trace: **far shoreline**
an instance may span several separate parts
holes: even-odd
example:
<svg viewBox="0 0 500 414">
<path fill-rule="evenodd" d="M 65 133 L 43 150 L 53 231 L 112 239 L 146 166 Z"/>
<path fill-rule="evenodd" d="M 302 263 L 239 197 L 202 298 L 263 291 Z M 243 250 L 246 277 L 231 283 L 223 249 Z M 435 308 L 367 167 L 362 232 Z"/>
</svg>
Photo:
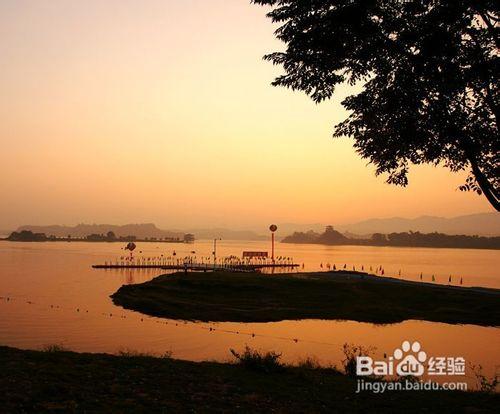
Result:
<svg viewBox="0 0 500 414">
<path fill-rule="evenodd" d="M 11 240 L 7 237 L 5 238 L 0 238 L 0 241 L 4 241 L 16 243 L 46 243 L 61 242 L 74 242 L 97 243 L 126 243 L 130 242 L 139 243 L 154 243 L 191 244 L 194 242 L 188 242 L 181 240 L 148 240 L 144 239 L 124 240 L 94 240 L 75 238 L 61 238 L 41 240 Z"/>
<path fill-rule="evenodd" d="M 446 250 L 476 250 L 498 251 L 500 248 L 482 247 L 466 247 L 434 246 L 400 246 L 356 244 L 326 244 L 314 243 L 292 242 L 286 242 L 280 241 L 277 243 L 282 243 L 288 245 L 315 246 L 324 247 L 348 247 L 371 248 L 384 248 L 407 249 L 426 249 L 431 250 L 435 249 Z M 135 243 L 155 243 L 178 244 L 196 244 L 196 242 L 213 242 L 213 239 L 205 239 L 203 238 L 197 239 L 193 242 L 186 242 L 182 240 L 177 241 L 161 240 L 147 240 L 143 239 L 135 240 L 115 240 L 111 241 L 105 240 L 90 240 L 77 238 L 65 239 L 30 240 L 11 240 L 7 237 L 0 237 L 0 242 L 25 243 L 65 242 L 105 243 L 127 243 L 131 241 Z M 225 241 L 234 242 L 266 242 L 266 240 L 257 240 L 225 239 Z"/>
<path fill-rule="evenodd" d="M 315 246 L 328 247 L 341 247 L 345 246 L 358 247 L 365 247 L 388 248 L 408 248 L 431 249 L 440 249 L 463 250 L 488 250 L 495 251 L 500 250 L 500 246 L 498 247 L 464 246 L 436 246 L 402 245 L 379 245 L 381 244 L 344 243 L 340 244 L 336 243 L 327 244 L 329 243 L 317 243 L 299 242 L 285 241 L 281 240 L 280 243 L 291 245 Z"/>
</svg>

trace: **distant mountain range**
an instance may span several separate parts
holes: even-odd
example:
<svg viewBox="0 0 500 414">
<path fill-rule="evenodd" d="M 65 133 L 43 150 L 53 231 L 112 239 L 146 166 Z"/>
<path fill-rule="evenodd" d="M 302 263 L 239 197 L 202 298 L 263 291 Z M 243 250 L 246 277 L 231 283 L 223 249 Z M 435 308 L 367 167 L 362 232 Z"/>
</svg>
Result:
<svg viewBox="0 0 500 414">
<path fill-rule="evenodd" d="M 413 219 L 401 218 L 397 217 L 384 219 L 371 219 L 352 224 L 334 226 L 338 231 L 352 233 L 360 235 L 367 235 L 375 233 L 386 233 L 397 232 L 418 231 L 423 233 L 438 232 L 448 234 L 481 235 L 488 236 L 496 236 L 500 235 L 500 214 L 495 212 L 493 213 L 484 213 L 460 216 L 451 218 L 438 217 L 432 216 L 423 216 Z"/>
<path fill-rule="evenodd" d="M 68 236 L 80 238 L 85 237 L 91 234 L 105 234 L 110 231 L 114 232 L 117 237 L 135 236 L 140 239 L 155 237 L 158 238 L 183 238 L 184 232 L 177 232 L 162 230 L 155 226 L 157 225 L 150 223 L 144 224 L 133 224 L 121 225 L 99 224 L 79 224 L 75 226 L 53 225 L 43 226 L 25 225 L 18 228 L 17 231 L 29 230 L 35 233 L 44 233 L 48 236 L 52 235 L 58 237 L 66 237 Z"/>
<path fill-rule="evenodd" d="M 500 213 L 482 213 L 449 218 L 424 216 L 413 219 L 401 218 L 372 219 L 345 225 L 334 225 L 335 229 L 352 239 L 369 237 L 374 233 L 384 233 L 416 231 L 424 233 L 438 232 L 448 234 L 480 235 L 485 236 L 500 236 Z M 182 238 L 185 233 L 193 233 L 197 239 L 206 239 L 221 238 L 227 240 L 267 240 L 269 236 L 267 229 L 263 231 L 243 230 L 235 230 L 223 228 L 195 228 L 184 230 L 163 230 L 151 223 L 139 224 L 114 225 L 106 224 L 80 224 L 75 226 L 53 225 L 44 226 L 26 225 L 20 227 L 15 231 L 29 230 L 36 233 L 44 233 L 48 236 L 53 235 L 57 237 L 84 237 L 90 234 L 104 234 L 112 230 L 118 238 L 133 235 L 139 238 L 153 237 L 160 238 Z M 327 225 L 319 223 L 308 224 L 278 223 L 278 238 L 297 232 L 306 232 L 310 230 L 322 233 Z M 11 231 L 5 231 L 5 235 L 9 235 Z"/>
<path fill-rule="evenodd" d="M 269 238 L 269 236 L 258 234 L 256 232 L 249 230 L 233 230 L 222 228 L 216 228 L 212 229 L 189 229 L 189 233 L 194 234 L 197 239 L 210 239 L 219 238 L 227 240 L 253 240 L 251 241 L 265 240 Z"/>
<path fill-rule="evenodd" d="M 458 248 L 481 249 L 500 249 L 500 237 L 491 237 L 463 235 L 447 235 L 442 233 L 432 232 L 427 234 L 419 232 L 391 232 L 390 234 L 374 233 L 370 238 L 360 239 L 352 239 L 337 231 L 331 226 L 327 226 L 323 233 L 318 233 L 313 231 L 303 232 L 296 232 L 291 235 L 284 238 L 281 243 L 336 245 L 382 246 L 406 247 Z"/>
<path fill-rule="evenodd" d="M 183 238 L 184 234 L 189 232 L 195 235 L 196 239 L 207 239 L 220 238 L 228 240 L 264 240 L 269 237 L 265 235 L 260 235 L 253 231 L 249 230 L 233 230 L 222 228 L 205 229 L 173 230 L 164 230 L 160 229 L 154 224 L 150 223 L 142 224 L 113 225 L 107 224 L 79 224 L 75 226 L 55 225 L 48 225 L 44 226 L 36 225 L 24 225 L 15 230 L 19 232 L 27 230 L 36 233 L 44 233 L 48 236 L 65 237 L 69 236 L 80 238 L 85 237 L 91 234 L 105 234 L 110 231 L 114 232 L 117 237 L 135 236 L 140 239 L 155 237 L 156 238 Z M 4 235 L 9 235 L 11 231 L 5 231 Z"/>
</svg>

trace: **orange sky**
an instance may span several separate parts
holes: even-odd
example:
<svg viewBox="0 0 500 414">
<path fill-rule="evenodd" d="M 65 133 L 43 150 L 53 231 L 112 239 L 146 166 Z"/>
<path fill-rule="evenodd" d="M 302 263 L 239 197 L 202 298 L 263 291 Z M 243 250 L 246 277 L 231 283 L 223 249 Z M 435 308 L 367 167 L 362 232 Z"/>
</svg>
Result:
<svg viewBox="0 0 500 414">
<path fill-rule="evenodd" d="M 455 190 L 465 176 L 434 167 L 413 167 L 408 189 L 386 185 L 383 178 L 373 176 L 373 168 L 355 154 L 350 139 L 332 140 L 333 125 L 346 115 L 339 103 L 350 89 L 339 89 L 335 100 L 317 106 L 304 95 L 269 86 L 279 69 L 261 60 L 262 55 L 280 48 L 264 9 L 243 0 L 165 0 L 49 1 L 8 0 L 0 2 L 0 128 L 2 176 L 0 183 L 0 229 L 9 229 L 22 224 L 75 224 L 81 222 L 154 222 L 163 227 L 222 226 L 246 228 L 271 222 L 324 223 L 339 224 L 372 217 L 434 215 L 451 216 L 492 210 L 483 198 Z"/>
</svg>

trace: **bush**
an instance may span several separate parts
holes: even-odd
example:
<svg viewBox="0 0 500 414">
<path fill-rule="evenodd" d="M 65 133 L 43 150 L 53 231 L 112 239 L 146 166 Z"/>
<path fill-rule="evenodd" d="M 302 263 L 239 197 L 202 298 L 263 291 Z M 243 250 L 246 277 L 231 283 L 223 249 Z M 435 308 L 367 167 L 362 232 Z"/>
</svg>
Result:
<svg viewBox="0 0 500 414">
<path fill-rule="evenodd" d="M 483 367 L 480 365 L 471 365 L 471 368 L 476 379 L 478 390 L 482 392 L 491 393 L 495 392 L 499 384 L 499 377 L 497 373 L 491 378 L 486 377 L 483 373 Z"/>
<path fill-rule="evenodd" d="M 322 368 L 317 358 L 315 357 L 308 356 L 303 359 L 299 360 L 297 366 L 300 368 L 310 370 L 318 369 Z"/>
<path fill-rule="evenodd" d="M 48 345 L 44 345 L 41 349 L 42 352 L 52 353 L 61 352 L 68 352 L 71 350 L 60 344 L 46 344 Z"/>
<path fill-rule="evenodd" d="M 281 353 L 277 353 L 273 351 L 269 351 L 264 353 L 261 353 L 257 350 L 252 349 L 247 345 L 242 353 L 239 353 L 232 349 L 229 350 L 236 359 L 238 364 L 252 370 L 264 372 L 270 372 L 283 369 L 283 364 L 279 360 L 281 357 Z"/>
<path fill-rule="evenodd" d="M 137 357 L 148 357 L 150 358 L 155 357 L 152 353 L 142 352 L 132 349 L 125 348 L 120 350 L 117 353 L 118 356 L 123 357 L 128 357 L 132 358 Z"/>
<path fill-rule="evenodd" d="M 173 354 L 171 350 L 167 351 L 166 351 L 162 354 L 160 356 L 161 359 L 172 359 L 172 354 Z"/>
<path fill-rule="evenodd" d="M 167 351 L 162 354 L 158 354 L 147 352 L 143 352 L 132 349 L 126 348 L 125 348 L 118 350 L 117 355 L 121 357 L 128 357 L 132 358 L 136 357 L 153 358 L 167 359 L 171 359 L 172 355 L 172 351 Z"/>
<path fill-rule="evenodd" d="M 349 376 L 356 376 L 356 358 L 363 356 L 368 356 L 376 349 L 373 347 L 365 347 L 361 345 L 357 345 L 346 343 L 344 343 L 343 348 L 344 359 L 342 361 L 342 365 L 344 369 L 345 374 Z"/>
</svg>

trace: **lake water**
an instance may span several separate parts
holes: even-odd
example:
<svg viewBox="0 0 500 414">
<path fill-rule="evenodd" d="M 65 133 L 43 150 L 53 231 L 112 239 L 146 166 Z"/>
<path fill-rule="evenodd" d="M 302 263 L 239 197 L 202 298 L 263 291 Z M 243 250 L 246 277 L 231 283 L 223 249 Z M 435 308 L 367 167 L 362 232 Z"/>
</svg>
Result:
<svg viewBox="0 0 500 414">
<path fill-rule="evenodd" d="M 270 323 L 194 323 L 152 318 L 114 306 L 109 296 L 124 284 L 144 282 L 158 275 L 162 270 L 95 270 L 90 266 L 124 256 L 123 243 L 16 243 L 1 241 L 0 247 L 0 344 L 24 348 L 36 349 L 48 344 L 62 344 L 75 351 L 112 352 L 127 349 L 157 353 L 172 352 L 173 357 L 191 360 L 230 360 L 230 348 L 241 349 L 247 344 L 258 349 L 280 351 L 287 362 L 293 362 L 312 355 L 323 364 L 339 364 L 342 357 L 342 344 L 350 343 L 376 347 L 375 357 L 391 354 L 405 340 L 418 340 L 429 356 L 463 356 L 469 364 L 482 364 L 489 375 L 500 367 L 500 328 L 411 321 L 384 326 L 348 321 L 305 320 Z M 308 271 L 324 269 L 327 264 L 358 269 L 382 266 L 387 276 L 398 276 L 400 269 L 403 279 L 418 280 L 421 272 L 426 282 L 435 274 L 436 281 L 447 284 L 450 274 L 454 285 L 463 278 L 463 285 L 500 288 L 500 254 L 489 250 L 394 248 L 384 247 L 295 245 L 277 243 L 276 256 L 292 257 Z M 153 243 L 138 244 L 143 256 L 151 257 L 170 256 L 175 249 L 178 258 L 187 255 L 194 249 L 199 256 L 209 256 L 212 250 L 212 241 L 198 241 L 192 245 Z M 243 250 L 270 250 L 266 242 L 218 241 L 217 256 L 236 255 L 240 257 Z"/>
</svg>

